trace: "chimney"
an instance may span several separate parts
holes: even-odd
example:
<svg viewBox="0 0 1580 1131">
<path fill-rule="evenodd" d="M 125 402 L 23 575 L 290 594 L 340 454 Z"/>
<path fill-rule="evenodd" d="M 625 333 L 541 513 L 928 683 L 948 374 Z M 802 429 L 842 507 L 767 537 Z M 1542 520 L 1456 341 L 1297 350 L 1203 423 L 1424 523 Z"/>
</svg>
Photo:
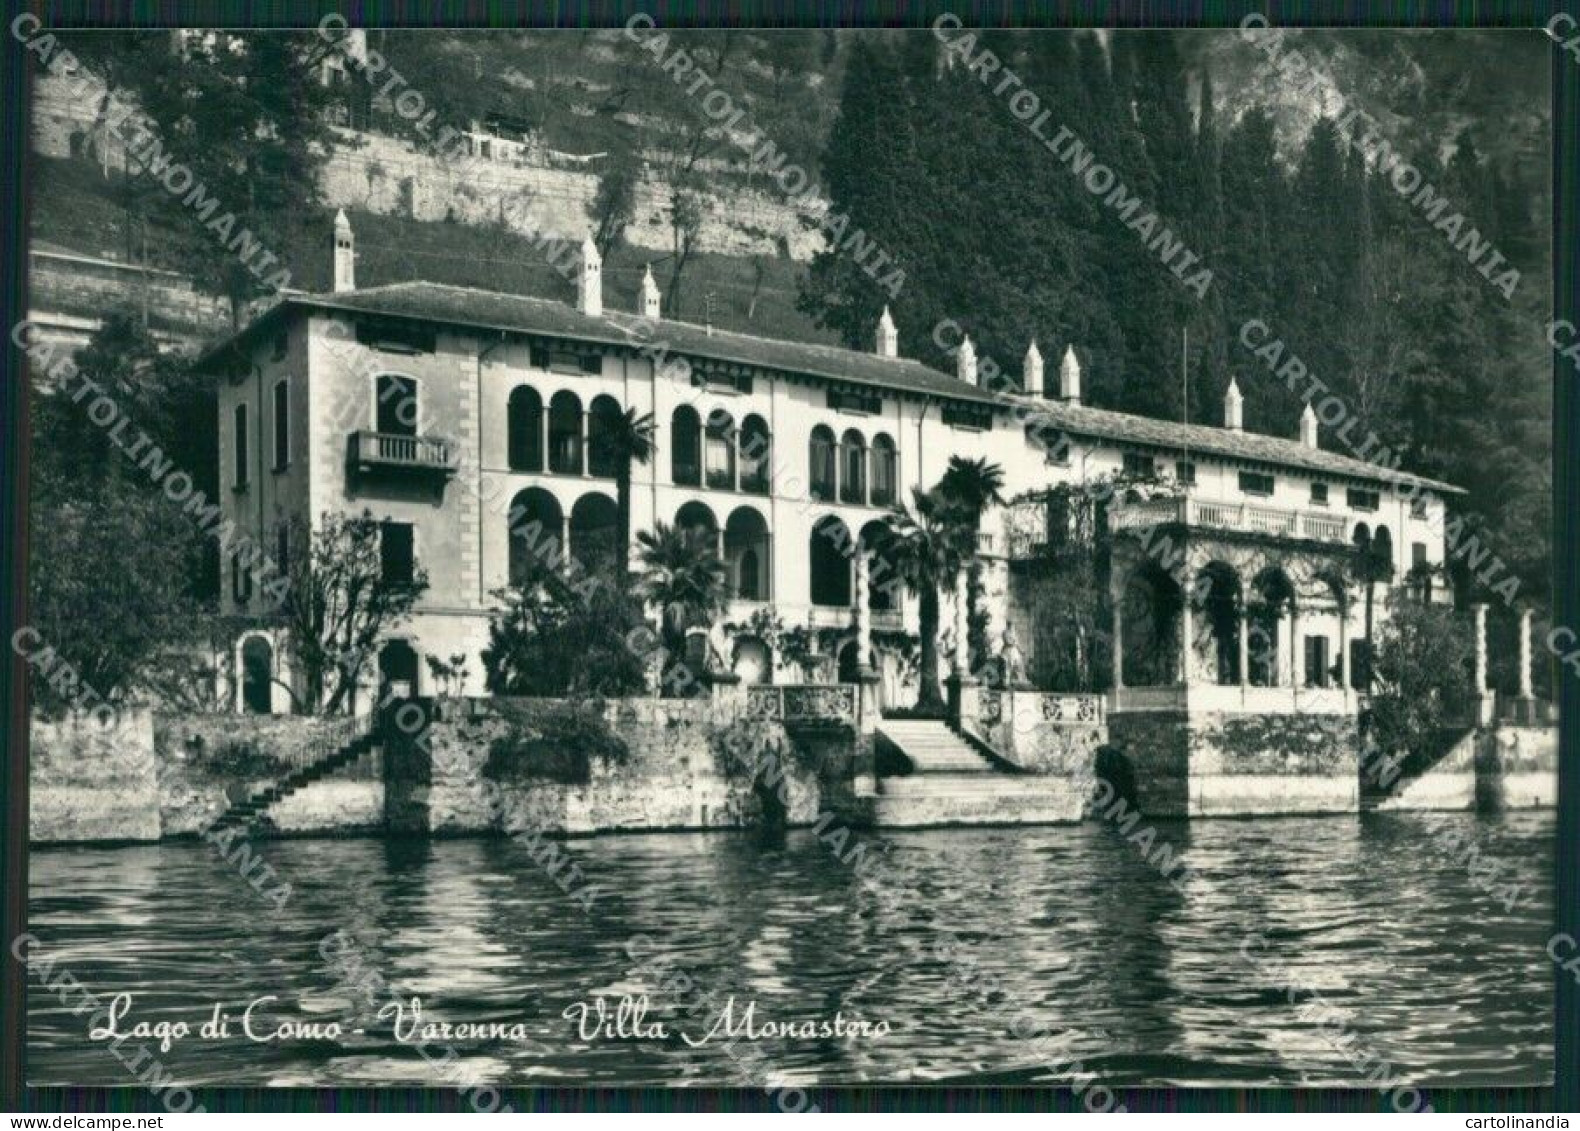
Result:
<svg viewBox="0 0 1580 1131">
<path fill-rule="evenodd" d="M 1044 361 L 1033 338 L 1023 359 L 1023 368 L 1022 393 L 1028 397 L 1040 398 L 1044 397 Z"/>
<path fill-rule="evenodd" d="M 1241 431 L 1243 427 L 1243 398 L 1233 377 L 1226 391 L 1224 399 L 1224 428 L 1234 431 Z"/>
<path fill-rule="evenodd" d="M 1069 345 L 1061 363 L 1060 375 L 1061 395 L 1065 401 L 1079 405 L 1082 399 L 1081 384 L 1081 368 L 1073 346 Z"/>
<path fill-rule="evenodd" d="M 893 359 L 898 357 L 897 329 L 886 304 L 878 324 L 876 339 L 876 352 L 879 357 Z"/>
<path fill-rule="evenodd" d="M 973 344 L 967 335 L 963 340 L 957 351 L 957 374 L 960 380 L 972 385 L 977 384 L 977 360 Z"/>
<path fill-rule="evenodd" d="M 1300 418 L 1300 441 L 1304 446 L 1314 449 L 1319 448 L 1318 437 L 1318 422 L 1311 404 L 1307 401 Z"/>
<path fill-rule="evenodd" d="M 338 210 L 334 223 L 333 246 L 333 291 L 337 293 L 356 289 L 354 264 L 355 258 L 353 234 L 349 221 L 343 210 Z"/>
<path fill-rule="evenodd" d="M 661 296 L 649 264 L 645 270 L 641 285 L 641 313 L 644 318 L 656 320 L 660 318 L 661 306 Z"/>
<path fill-rule="evenodd" d="M 601 287 L 601 259 L 596 248 L 591 239 L 586 238 L 581 247 L 581 266 L 578 281 L 578 294 L 577 307 L 582 313 L 594 316 L 601 316 L 603 310 Z"/>
</svg>

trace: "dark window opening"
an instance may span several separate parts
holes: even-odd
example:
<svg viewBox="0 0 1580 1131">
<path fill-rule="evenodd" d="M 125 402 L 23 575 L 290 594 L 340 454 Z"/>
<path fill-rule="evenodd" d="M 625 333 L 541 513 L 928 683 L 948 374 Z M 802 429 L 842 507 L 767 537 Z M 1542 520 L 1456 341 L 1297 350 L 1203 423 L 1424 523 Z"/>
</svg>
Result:
<svg viewBox="0 0 1580 1131">
<path fill-rule="evenodd" d="M 414 379 L 388 374 L 378 376 L 377 383 L 376 429 L 381 435 L 416 436 L 418 431 L 418 385 Z"/>
<path fill-rule="evenodd" d="M 250 477 L 250 458 L 248 444 L 249 437 L 246 405 L 237 405 L 233 413 L 235 462 L 233 469 L 233 484 L 237 489 L 247 487 Z"/>
<path fill-rule="evenodd" d="M 1272 475 L 1263 473 L 1247 471 L 1240 471 L 1238 478 L 1239 488 L 1244 494 L 1260 496 L 1271 496 L 1274 492 L 1275 481 Z"/>
<path fill-rule="evenodd" d="M 381 579 L 386 585 L 404 585 L 413 582 L 415 568 L 414 549 L 414 527 L 408 523 L 385 522 L 380 524 L 380 557 Z"/>
<path fill-rule="evenodd" d="M 287 381 L 280 381 L 274 386 L 273 397 L 273 466 L 276 471 L 282 470 L 288 466 L 289 460 L 289 390 Z"/>
</svg>

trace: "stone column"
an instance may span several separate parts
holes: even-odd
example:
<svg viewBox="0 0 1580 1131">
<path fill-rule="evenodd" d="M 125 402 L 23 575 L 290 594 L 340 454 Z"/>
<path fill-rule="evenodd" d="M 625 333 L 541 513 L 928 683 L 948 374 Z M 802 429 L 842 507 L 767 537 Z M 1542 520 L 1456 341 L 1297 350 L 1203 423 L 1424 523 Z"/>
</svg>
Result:
<svg viewBox="0 0 1580 1131">
<path fill-rule="evenodd" d="M 1538 721 L 1533 684 L 1532 628 L 1533 610 L 1527 608 L 1521 611 L 1519 630 L 1519 693 L 1514 705 L 1515 722 L 1526 725 L 1535 725 Z"/>
<path fill-rule="evenodd" d="M 1494 720 L 1494 699 L 1487 684 L 1488 660 L 1486 633 L 1486 616 L 1489 605 L 1479 602 L 1472 605 L 1474 621 L 1474 666 L 1472 691 L 1476 702 L 1476 720 L 1479 725 L 1488 725 Z"/>
<path fill-rule="evenodd" d="M 870 581 L 870 566 L 868 553 L 858 546 L 855 556 L 855 606 L 853 612 L 858 668 L 864 670 L 870 667 L 871 647 L 870 601 L 869 597 Z"/>
<path fill-rule="evenodd" d="M 1350 693 L 1349 651 L 1348 628 L 1348 610 L 1341 606 L 1339 610 L 1338 620 L 1339 634 L 1339 654 L 1338 661 L 1340 690 L 1347 697 Z"/>
<path fill-rule="evenodd" d="M 969 667 L 967 584 L 966 573 L 962 570 L 955 582 L 955 634 L 956 640 L 953 673 L 948 681 L 949 715 L 956 722 L 967 721 L 975 725 L 978 714 L 976 684 Z"/>
<path fill-rule="evenodd" d="M 1179 683 L 1183 688 L 1191 684 L 1191 668 L 1194 649 L 1194 620 L 1191 602 L 1192 592 L 1192 580 L 1188 575 L 1181 584 L 1182 600 L 1180 619 L 1180 633 L 1181 637 Z"/>
<path fill-rule="evenodd" d="M 1111 645 L 1113 674 L 1112 683 L 1115 691 L 1124 689 L 1123 673 L 1122 595 L 1113 595 L 1112 600 L 1111 625 Z"/>
<path fill-rule="evenodd" d="M 1249 656 L 1248 633 L 1248 618 L 1246 612 L 1242 607 L 1237 618 L 1238 642 L 1238 665 L 1239 685 L 1243 694 L 1249 685 Z"/>
<path fill-rule="evenodd" d="M 1534 699 L 1532 673 L 1532 643 L 1531 639 L 1533 612 L 1528 606 L 1521 613 L 1519 631 L 1519 697 L 1523 700 Z"/>
<path fill-rule="evenodd" d="M 1302 658 L 1302 649 L 1299 631 L 1299 612 L 1292 604 L 1289 615 L 1289 630 L 1290 642 L 1289 653 L 1290 687 L 1297 696 L 1302 683 L 1302 674 L 1300 668 Z"/>
<path fill-rule="evenodd" d="M 1474 621 L 1474 659 L 1473 692 L 1478 698 L 1488 695 L 1487 672 L 1486 615 L 1488 607 L 1484 602 L 1471 605 Z"/>
<path fill-rule="evenodd" d="M 968 595 L 968 583 L 965 571 L 961 570 L 957 575 L 955 585 L 955 622 L 954 627 L 955 643 L 954 672 L 957 677 L 968 678 L 970 674 Z"/>
<path fill-rule="evenodd" d="M 570 523 L 569 513 L 562 514 L 561 526 L 560 561 L 563 569 L 568 569 L 571 558 Z"/>
</svg>

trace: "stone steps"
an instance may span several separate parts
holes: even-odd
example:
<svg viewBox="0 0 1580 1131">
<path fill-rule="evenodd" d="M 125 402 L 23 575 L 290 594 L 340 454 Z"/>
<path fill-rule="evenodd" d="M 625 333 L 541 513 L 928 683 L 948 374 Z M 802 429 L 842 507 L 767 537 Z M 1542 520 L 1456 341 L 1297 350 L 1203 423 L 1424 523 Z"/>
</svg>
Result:
<svg viewBox="0 0 1580 1131">
<path fill-rule="evenodd" d="M 944 722 L 921 720 L 886 720 L 877 727 L 882 736 L 899 748 L 916 767 L 913 774 L 880 778 L 874 800 L 874 818 L 879 827 L 914 828 L 956 825 L 1036 824 L 1079 822 L 1083 800 L 1064 777 L 1002 773 L 990 760 Z"/>
<path fill-rule="evenodd" d="M 940 774 L 882 779 L 874 805 L 874 819 L 879 828 L 917 828 L 955 825 L 1032 824 L 1076 823 L 1082 819 L 1082 798 L 1065 779 L 1051 776 L 1031 776 Z"/>
<path fill-rule="evenodd" d="M 911 760 L 919 774 L 944 773 L 991 773 L 994 767 L 944 722 L 924 720 L 887 720 L 879 725 L 878 731 L 898 748 Z"/>
</svg>

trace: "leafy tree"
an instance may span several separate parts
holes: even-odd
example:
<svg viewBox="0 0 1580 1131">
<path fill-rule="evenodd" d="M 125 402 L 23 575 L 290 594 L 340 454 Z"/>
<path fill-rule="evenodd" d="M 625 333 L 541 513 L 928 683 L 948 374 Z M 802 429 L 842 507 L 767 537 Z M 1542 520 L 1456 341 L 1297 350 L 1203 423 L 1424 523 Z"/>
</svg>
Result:
<svg viewBox="0 0 1580 1131">
<path fill-rule="evenodd" d="M 308 549 L 293 556 L 288 566 L 288 588 L 280 612 L 289 632 L 304 690 L 298 705 L 304 713 L 332 715 L 353 709 L 356 689 L 386 634 L 403 623 L 428 585 L 426 570 L 416 568 L 409 582 L 385 577 L 381 553 L 381 523 L 367 509 L 357 516 L 326 512 L 310 535 L 301 519 L 290 525 L 291 543 Z"/>
<path fill-rule="evenodd" d="M 199 604 L 192 591 L 193 562 L 200 550 L 196 530 L 177 505 L 137 484 L 119 478 L 64 484 L 48 471 L 35 484 L 29 551 L 30 619 L 39 643 L 71 668 L 79 682 L 107 701 L 136 699 L 156 690 L 171 654 L 202 645 L 197 635 Z M 35 657 L 32 699 L 45 714 L 61 711 L 78 699 L 81 688 L 66 680 L 57 664 L 46 666 Z"/>
<path fill-rule="evenodd" d="M 628 642 L 643 623 L 641 606 L 609 578 L 603 578 L 581 597 L 562 586 L 545 585 L 548 566 L 501 594 L 503 605 L 489 623 L 489 644 L 482 655 L 486 684 L 491 694 L 517 696 L 619 697 L 639 694 L 645 689 L 645 662 Z"/>
<path fill-rule="evenodd" d="M 634 216 L 636 191 L 641 175 L 641 164 L 638 154 L 627 147 L 620 147 L 611 152 L 600 177 L 596 194 L 586 205 L 589 220 L 593 228 L 592 238 L 601 258 L 607 260 L 613 248 Z"/>
<path fill-rule="evenodd" d="M 1366 723 L 1368 739 L 1385 755 L 1408 754 L 1416 758 L 1428 758 L 1437 751 L 1440 734 L 1467 698 L 1470 644 L 1462 623 L 1444 606 L 1419 602 L 1396 590 L 1389 603 L 1389 615 L 1378 636 L 1373 667 L 1373 683 Z"/>
<path fill-rule="evenodd" d="M 163 151 L 190 170 L 207 199 L 217 199 L 219 212 L 204 218 L 168 191 L 148 195 L 168 216 L 186 223 L 219 225 L 221 213 L 232 213 L 237 220 L 228 235 L 204 233 L 201 238 L 179 242 L 173 249 L 182 259 L 179 266 L 229 298 L 235 320 L 248 299 L 267 290 L 266 280 L 282 269 L 277 265 L 256 273 L 236 253 L 215 251 L 245 228 L 267 249 L 283 249 L 304 205 L 318 200 L 317 172 L 328 154 L 330 91 L 318 81 L 318 67 L 333 46 L 312 31 L 216 32 L 189 36 L 174 50 L 169 32 L 145 32 L 110 36 L 84 32 L 71 37 L 71 47 L 89 67 L 109 76 L 132 97 L 153 126 Z M 156 179 L 162 171 L 149 166 L 141 172 Z"/>
</svg>

